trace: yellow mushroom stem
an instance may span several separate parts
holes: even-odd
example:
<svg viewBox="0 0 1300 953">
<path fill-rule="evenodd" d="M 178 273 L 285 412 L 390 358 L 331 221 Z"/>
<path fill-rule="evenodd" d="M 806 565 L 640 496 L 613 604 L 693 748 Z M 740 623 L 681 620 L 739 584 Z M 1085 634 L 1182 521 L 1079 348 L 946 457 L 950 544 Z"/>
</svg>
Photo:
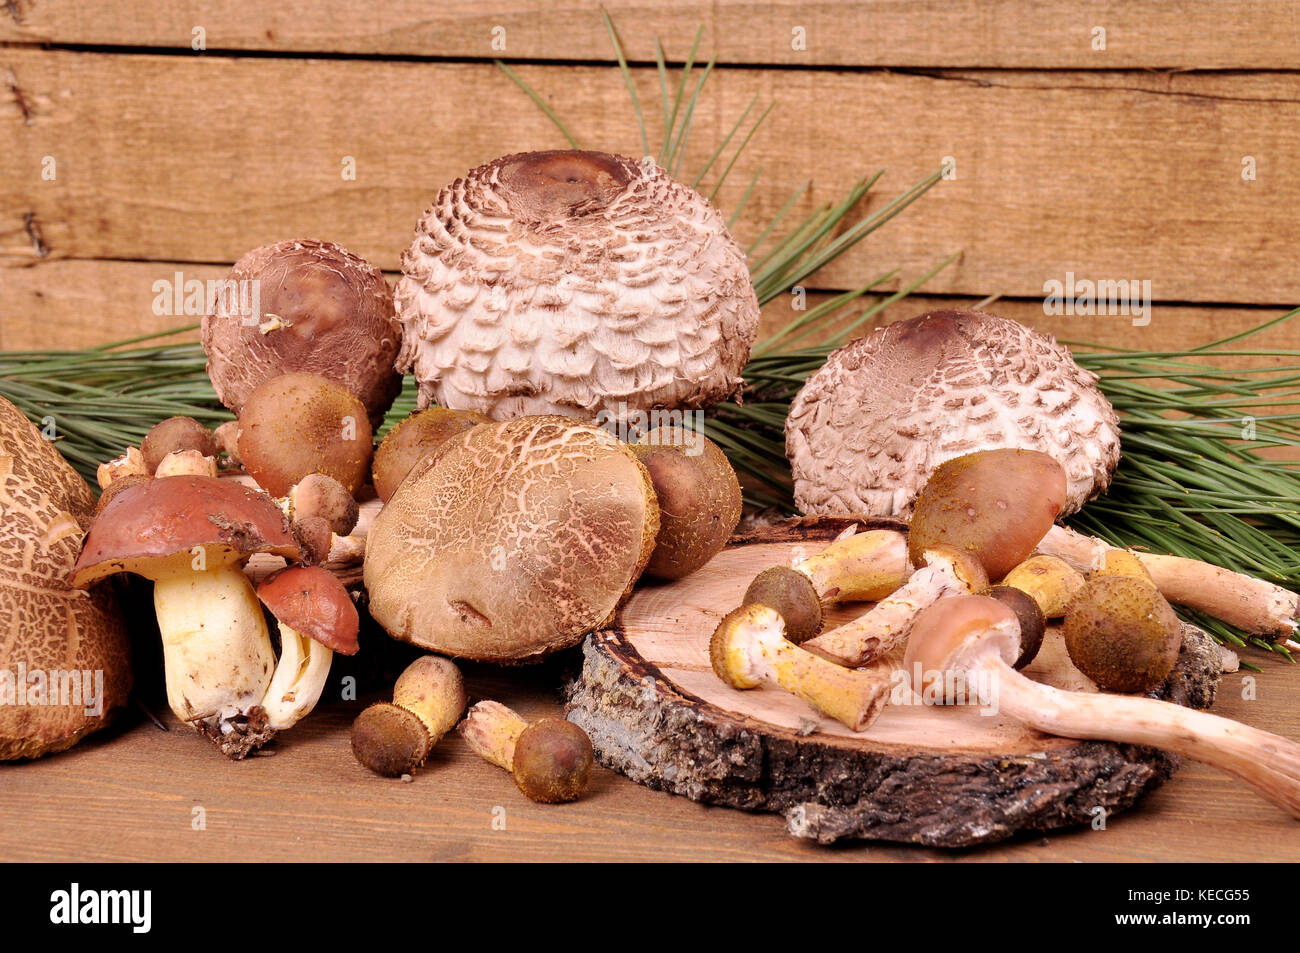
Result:
<svg viewBox="0 0 1300 953">
<path fill-rule="evenodd" d="M 839 665 L 858 667 L 882 657 L 905 642 L 916 616 L 944 596 L 981 590 L 988 587 L 988 580 L 978 562 L 966 554 L 944 547 L 937 547 L 926 552 L 926 564 L 920 568 L 899 588 L 856 619 L 803 643 L 803 648 Z"/>
<path fill-rule="evenodd" d="M 1086 584 L 1084 575 L 1062 559 L 1054 556 L 1034 555 L 1025 560 L 1012 570 L 999 584 L 1022 590 L 1034 599 L 1046 619 L 1063 617 L 1069 603 Z"/>
<path fill-rule="evenodd" d="M 325 686 L 332 662 L 333 651 L 316 640 L 304 636 L 282 622 L 278 622 L 281 646 L 280 656 L 262 704 L 272 730 L 281 731 L 290 728 L 314 709 Z"/>
<path fill-rule="evenodd" d="M 714 671 L 723 681 L 735 688 L 745 690 L 757 688 L 764 684 L 776 685 L 804 700 L 819 711 L 856 731 L 863 731 L 874 721 L 888 700 L 891 670 L 853 671 L 826 661 L 789 642 L 784 635 L 784 623 L 780 614 L 767 606 L 752 604 L 735 609 L 723 619 L 712 637 L 710 651 Z"/>
<path fill-rule="evenodd" d="M 466 705 L 466 697 L 462 675 L 453 662 L 440 656 L 426 655 L 417 659 L 406 668 L 396 681 L 393 692 L 393 704 L 405 709 L 416 715 L 428 732 L 431 744 L 435 744 L 455 725 Z"/>
<path fill-rule="evenodd" d="M 1136 556 L 1166 599 L 1173 603 L 1202 611 L 1250 633 L 1279 640 L 1295 633 L 1300 612 L 1300 595 L 1268 582 L 1193 559 L 1137 552 Z M 1036 547 L 1039 553 L 1058 556 L 1082 572 L 1092 572 L 1102 568 L 1108 553 L 1117 547 L 1060 526 L 1054 526 Z"/>
<path fill-rule="evenodd" d="M 515 747 L 519 737 L 528 726 L 527 722 L 505 705 L 491 700 L 478 702 L 471 707 L 457 729 L 472 750 L 488 761 L 508 771 L 512 771 Z"/>
<path fill-rule="evenodd" d="M 817 554 L 794 564 L 793 568 L 809 578 L 820 597 L 827 601 L 841 602 L 860 601 L 877 601 L 891 594 L 904 584 L 911 571 L 907 556 L 906 535 L 894 530 L 872 530 L 839 537 Z"/>
</svg>

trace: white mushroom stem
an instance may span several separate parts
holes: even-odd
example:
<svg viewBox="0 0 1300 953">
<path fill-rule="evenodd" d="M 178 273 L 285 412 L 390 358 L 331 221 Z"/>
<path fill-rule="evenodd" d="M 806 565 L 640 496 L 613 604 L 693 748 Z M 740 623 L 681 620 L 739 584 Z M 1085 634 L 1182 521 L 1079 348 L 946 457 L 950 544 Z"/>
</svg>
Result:
<svg viewBox="0 0 1300 953">
<path fill-rule="evenodd" d="M 872 530 L 849 535 L 842 535 L 817 554 L 794 564 L 792 568 L 809 578 L 821 599 L 838 602 L 880 600 L 903 585 L 911 571 L 907 556 L 906 535 L 893 530 Z"/>
<path fill-rule="evenodd" d="M 366 534 L 355 534 L 347 536 L 339 536 L 333 533 L 327 562 L 343 564 L 363 564 L 366 548 Z"/>
<path fill-rule="evenodd" d="M 1193 559 L 1137 552 L 1137 557 L 1167 601 L 1202 611 L 1251 633 L 1276 638 L 1286 637 L 1295 633 L 1300 612 L 1300 595 L 1270 583 Z M 1107 552 L 1117 549 L 1104 541 L 1055 525 L 1037 546 L 1038 552 L 1059 557 L 1082 572 L 1092 572 L 1103 566 Z"/>
<path fill-rule="evenodd" d="M 928 556 L 928 564 L 916 570 L 904 584 L 865 613 L 852 621 L 804 642 L 802 648 L 839 665 L 857 667 L 882 657 L 905 641 L 917 616 L 944 596 L 956 593 L 969 593 L 972 589 L 968 573 L 958 568 L 947 555 L 931 552 Z"/>
<path fill-rule="evenodd" d="M 333 651 L 316 640 L 303 636 L 282 622 L 278 622 L 281 645 L 280 657 L 262 703 L 270 728 L 280 731 L 290 728 L 314 709 L 324 688 L 332 662 Z"/>
<path fill-rule="evenodd" d="M 179 475 L 194 475 L 216 477 L 218 473 L 216 458 L 204 455 L 197 450 L 179 450 L 167 454 L 158 464 L 154 472 L 154 478 L 160 478 Z"/>
<path fill-rule="evenodd" d="M 181 721 L 206 725 L 219 739 L 241 729 L 240 721 L 248 718 L 263 701 L 276 659 L 256 593 L 237 562 L 198 571 L 191 568 L 187 557 L 154 575 L 154 602 L 163 645 L 167 696 L 170 707 Z"/>
<path fill-rule="evenodd" d="M 1150 698 L 1066 691 L 1038 683 L 1018 673 L 993 651 L 984 651 L 965 665 L 968 670 L 989 672 L 996 679 L 999 710 L 1017 720 L 1047 733 L 1078 739 L 1101 739 L 1161 748 L 1216 767 L 1240 778 L 1300 819 L 1300 743 L 1223 718 Z"/>
<path fill-rule="evenodd" d="M 136 475 L 149 476 L 149 471 L 141 451 L 135 447 L 128 447 L 126 451 L 122 456 L 97 467 L 97 481 L 101 489 L 106 489 L 115 481 L 129 475 Z"/>
</svg>

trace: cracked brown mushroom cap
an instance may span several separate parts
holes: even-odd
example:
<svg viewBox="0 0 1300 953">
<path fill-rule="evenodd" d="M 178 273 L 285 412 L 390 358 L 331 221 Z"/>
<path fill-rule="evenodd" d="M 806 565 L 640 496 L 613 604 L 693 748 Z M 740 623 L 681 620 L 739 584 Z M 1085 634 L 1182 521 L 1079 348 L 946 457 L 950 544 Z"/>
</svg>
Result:
<svg viewBox="0 0 1300 953">
<path fill-rule="evenodd" d="M 368 476 L 373 450 L 373 434 L 362 403 L 351 392 L 318 374 L 294 373 L 271 379 L 258 386 L 247 398 L 239 422 L 238 452 L 245 469 L 264 490 L 276 497 L 286 497 L 291 487 L 314 472 L 335 478 L 352 495 L 362 488 Z"/>
<path fill-rule="evenodd" d="M 0 761 L 38 757 L 66 749 L 106 725 L 126 703 L 132 682 L 131 647 L 126 621 L 110 586 L 96 587 L 88 593 L 79 591 L 68 582 L 96 504 L 90 488 L 17 407 L 0 397 L 0 573 L 0 671 L 10 677 L 0 681 Z M 28 672 L 98 673 L 65 688 L 76 693 L 53 704 L 20 704 L 15 696 L 20 665 Z"/>
<path fill-rule="evenodd" d="M 1063 513 L 1070 514 L 1106 489 L 1120 457 L 1118 416 L 1096 386 L 1096 375 L 1082 369 L 1055 339 L 1010 320 L 979 311 L 936 311 L 884 327 L 833 352 L 793 400 L 786 425 L 787 453 L 791 463 L 796 504 L 802 513 L 824 515 L 865 514 L 906 518 L 921 487 L 940 463 L 977 450 L 1008 447 L 1042 451 L 1054 457 L 1066 470 L 1068 487 Z"/>
<path fill-rule="evenodd" d="M 405 252 L 395 301 L 404 333 L 398 369 L 416 374 L 420 404 L 479 411 L 499 420 L 530 414 L 559 414 L 590 419 L 604 411 L 621 420 L 631 412 L 661 407 L 706 407 L 735 395 L 758 327 L 758 303 L 742 250 L 728 233 L 723 216 L 707 200 L 654 165 L 600 152 L 550 151 L 505 156 L 475 169 L 443 189 L 417 225 L 415 240 Z"/>
<path fill-rule="evenodd" d="M 371 615 L 395 638 L 444 654 L 483 661 L 526 662 L 577 643 L 585 634 L 608 622 L 639 576 L 654 547 L 659 521 L 658 506 L 649 476 L 630 449 L 599 428 L 567 418 L 546 416 L 478 426 L 448 441 L 422 468 L 408 477 L 377 516 L 367 535 L 364 575 Z"/>
<path fill-rule="evenodd" d="M 276 663 L 261 607 L 242 566 L 250 555 L 264 552 L 296 560 L 300 553 L 284 515 L 269 497 L 235 482 L 200 476 L 157 478 L 117 492 L 91 526 L 72 574 L 72 584 L 80 589 L 117 572 L 132 572 L 154 581 L 154 603 L 163 644 L 168 702 L 177 717 L 203 732 L 230 757 L 240 759 L 272 737 L 262 702 Z"/>
<path fill-rule="evenodd" d="M 1300 818 L 1300 744 L 1237 722 L 1151 698 L 1065 691 L 1032 680 L 1011 668 L 1020 652 L 1018 626 L 1014 612 L 992 598 L 972 595 L 942 600 L 917 619 L 904 661 L 915 691 L 924 698 L 958 684 L 982 681 L 990 687 L 998 712 L 1041 731 L 1070 738 L 1104 740 L 1157 747 L 1215 766 L 1240 778 L 1295 817 Z M 922 684 L 918 685 L 914 674 L 920 671 Z"/>
<path fill-rule="evenodd" d="M 260 247 L 245 254 L 233 267 L 222 292 L 202 322 L 201 341 L 208 358 L 208 374 L 221 402 L 238 416 L 255 388 L 267 380 L 293 371 L 322 374 L 360 398 L 373 425 L 377 426 L 401 389 L 401 377 L 393 368 L 401 341 L 390 289 L 381 271 L 335 243 L 299 238 Z M 258 304 L 256 313 L 245 313 L 244 305 Z"/>
<path fill-rule="evenodd" d="M 490 422 L 488 416 L 472 411 L 457 411 L 435 406 L 410 415 L 397 423 L 388 433 L 375 451 L 372 467 L 373 483 L 376 493 L 382 502 L 386 503 L 413 468 L 448 439 L 478 424 Z"/>
</svg>

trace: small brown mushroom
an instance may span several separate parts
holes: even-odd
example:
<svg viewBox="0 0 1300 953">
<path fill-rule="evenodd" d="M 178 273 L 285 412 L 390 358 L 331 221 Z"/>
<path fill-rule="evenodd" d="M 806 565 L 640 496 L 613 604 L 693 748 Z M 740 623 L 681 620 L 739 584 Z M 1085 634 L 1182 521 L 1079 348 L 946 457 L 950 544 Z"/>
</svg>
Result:
<svg viewBox="0 0 1300 953">
<path fill-rule="evenodd" d="M 479 424 L 492 422 L 486 415 L 471 411 L 431 407 L 409 416 L 398 422 L 388 433 L 375 451 L 372 467 L 373 482 L 376 493 L 382 502 L 386 503 L 413 468 L 451 437 Z"/>
<path fill-rule="evenodd" d="M 1018 670 L 1023 669 L 1035 659 L 1041 648 L 1046 629 L 1046 619 L 1037 601 L 1025 591 L 1009 585 L 998 585 L 989 587 L 978 594 L 993 598 L 1010 608 L 1016 615 L 1019 627 L 1020 654 L 1012 665 Z"/>
<path fill-rule="evenodd" d="M 1011 668 L 1021 651 L 1016 614 L 994 599 L 976 595 L 954 597 L 937 603 L 916 620 L 904 662 L 914 690 L 925 699 L 941 693 L 944 701 L 959 701 L 946 693 L 949 684 L 987 681 L 999 712 L 1041 731 L 1070 738 L 1107 740 L 1162 748 L 1214 766 L 1235 775 L 1300 819 L 1300 744 L 1230 720 L 1151 698 L 1065 691 L 1033 681 Z"/>
<path fill-rule="evenodd" d="M 201 340 L 208 359 L 208 373 L 220 401 L 241 418 L 245 404 L 257 387 L 274 377 L 293 372 L 322 374 L 359 398 L 373 427 L 378 425 L 400 390 L 402 377 L 393 369 L 402 336 L 394 315 L 391 292 L 381 271 L 337 244 L 299 238 L 260 247 L 246 253 L 234 266 L 202 321 Z"/>
<path fill-rule="evenodd" d="M 216 457 L 217 448 L 212 432 L 204 425 L 192 417 L 174 416 L 161 421 L 152 428 L 144 438 L 140 448 L 149 472 L 154 475 L 159 465 L 168 454 L 179 451 L 196 451 L 202 457 Z"/>
<path fill-rule="evenodd" d="M 462 676 L 458 668 L 448 659 L 430 655 L 416 659 L 399 677 L 394 687 L 393 701 L 373 704 L 364 710 L 353 723 L 350 745 L 357 760 L 372 771 L 388 777 L 397 777 L 411 773 L 423 764 L 432 748 L 455 725 L 466 705 L 466 695 Z"/>
<path fill-rule="evenodd" d="M 372 432 L 362 403 L 346 389 L 319 375 L 293 372 L 261 383 L 248 397 L 241 412 L 238 452 L 246 470 L 262 488 L 275 497 L 284 497 L 292 486 L 314 472 L 334 478 L 353 495 L 366 483 L 373 451 Z"/>
<path fill-rule="evenodd" d="M 1073 513 L 1108 487 L 1120 453 L 1118 417 L 1096 385 L 1097 376 L 1077 366 L 1069 351 L 1049 336 L 1002 317 L 977 311 L 943 310 L 887 325 L 834 351 L 820 370 L 812 375 L 791 404 L 786 426 L 786 447 L 793 474 L 795 502 L 802 513 L 825 515 L 909 516 L 915 496 L 937 467 L 948 460 L 980 449 L 1019 448 L 1049 453 L 1065 469 L 1067 485 L 1062 512 Z"/>
<path fill-rule="evenodd" d="M 280 504 L 292 522 L 310 517 L 320 517 L 329 524 L 332 532 L 340 536 L 348 536 L 356 526 L 359 516 L 359 507 L 353 495 L 336 479 L 321 473 L 311 473 L 296 483 Z"/>
<path fill-rule="evenodd" d="M 1128 693 L 1152 691 L 1162 683 L 1176 663 L 1182 642 L 1182 624 L 1173 609 L 1147 577 L 1119 574 L 1095 574 L 1070 604 L 1064 618 L 1065 642 L 1071 659 L 1077 667 L 1103 690 Z"/>
<path fill-rule="evenodd" d="M 302 550 L 302 560 L 305 564 L 318 566 L 327 563 L 351 565 L 361 563 L 365 556 L 367 537 L 361 534 L 342 536 L 334 533 L 329 523 L 323 517 L 309 516 L 295 520 L 291 525 L 292 531 Z"/>
<path fill-rule="evenodd" d="M 485 701 L 472 706 L 458 729 L 471 749 L 487 760 L 511 772 L 520 791 L 531 800 L 541 803 L 566 803 L 578 799 L 586 790 L 595 760 L 589 736 L 578 726 L 562 719 L 548 718 L 529 724 L 507 707 L 497 702 Z"/>
</svg>

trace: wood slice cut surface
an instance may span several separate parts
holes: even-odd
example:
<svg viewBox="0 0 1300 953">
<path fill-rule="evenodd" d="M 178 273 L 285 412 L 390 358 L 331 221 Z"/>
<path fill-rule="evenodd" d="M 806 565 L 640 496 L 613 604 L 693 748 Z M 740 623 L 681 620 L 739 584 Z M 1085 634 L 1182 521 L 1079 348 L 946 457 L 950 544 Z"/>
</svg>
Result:
<svg viewBox="0 0 1300 953">
<path fill-rule="evenodd" d="M 612 628 L 590 636 L 584 646 L 582 670 L 569 689 L 568 716 L 589 732 L 601 761 L 637 781 L 704 802 L 783 813 L 790 834 L 830 842 L 846 837 L 914 842 L 936 846 L 962 846 L 999 840 L 1022 830 L 1042 830 L 1083 823 L 1125 808 L 1169 777 L 1179 761 L 1174 755 L 1145 747 L 1050 737 L 986 709 L 891 703 L 867 731 L 857 734 L 776 687 L 737 691 L 717 679 L 710 666 L 708 642 L 719 620 L 740 602 L 749 583 L 760 570 L 813 554 L 847 526 L 906 529 L 902 524 L 878 520 L 807 519 L 783 524 L 737 539 L 703 569 L 674 583 L 642 585 L 620 611 Z M 1203 709 L 1211 704 L 1221 665 L 1212 641 L 1188 625 L 1178 666 L 1155 695 Z M 1096 690 L 1070 662 L 1059 630 L 1049 629 L 1041 653 L 1024 673 L 1039 681 L 1070 690 Z M 868 607 L 860 604 L 830 608 L 826 627 L 849 621 Z"/>
</svg>

